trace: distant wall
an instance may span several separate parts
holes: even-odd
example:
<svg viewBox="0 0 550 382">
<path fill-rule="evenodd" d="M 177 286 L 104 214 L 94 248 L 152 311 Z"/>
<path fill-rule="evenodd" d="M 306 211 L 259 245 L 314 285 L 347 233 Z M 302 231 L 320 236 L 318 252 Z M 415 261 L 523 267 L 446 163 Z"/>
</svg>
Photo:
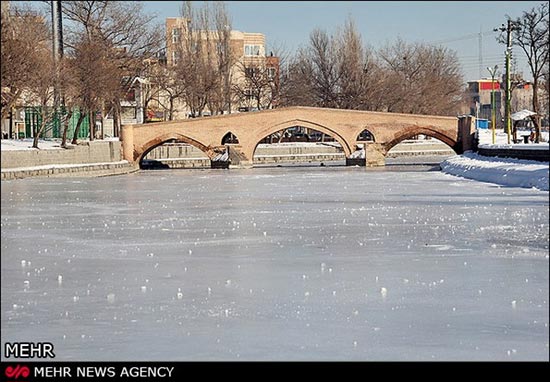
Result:
<svg viewBox="0 0 550 382">
<path fill-rule="evenodd" d="M 336 147 L 332 145 L 326 145 L 318 144 L 312 147 L 296 146 L 285 146 L 285 144 L 273 146 L 260 145 L 256 148 L 255 157 L 270 155 L 295 155 L 310 154 L 333 153 L 343 153 L 343 151 L 340 147 Z M 177 158 L 198 158 L 209 159 L 208 156 L 199 149 L 194 146 L 176 143 L 174 144 L 167 143 L 157 147 L 150 151 L 144 158 L 147 160 L 160 160 L 170 158 L 174 159 Z"/>
<path fill-rule="evenodd" d="M 113 162 L 118 162 L 122 160 L 121 151 L 121 141 L 94 141 L 92 142 L 84 142 L 66 149 L 54 149 L 42 150 L 38 149 L 28 150 L 11 150 L 1 151 L 1 169 L 7 169 L 25 167 L 32 167 L 59 164 L 83 164 Z"/>
<path fill-rule="evenodd" d="M 503 148 L 491 148 L 482 146 L 478 148 L 478 154 L 480 155 L 494 157 L 509 158 L 531 160 L 546 162 L 550 162 L 550 151 L 547 145 L 538 149 L 525 149 Z"/>
</svg>

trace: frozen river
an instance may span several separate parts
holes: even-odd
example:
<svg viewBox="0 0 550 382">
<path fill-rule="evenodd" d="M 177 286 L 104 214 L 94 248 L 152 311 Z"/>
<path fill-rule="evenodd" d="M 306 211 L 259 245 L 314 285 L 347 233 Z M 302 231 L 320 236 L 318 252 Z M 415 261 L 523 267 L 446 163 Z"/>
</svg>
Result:
<svg viewBox="0 0 550 382">
<path fill-rule="evenodd" d="M 112 360 L 363 360 L 368 361 L 497 360 L 549 360 L 549 225 L 548 192 L 504 187 L 457 178 L 434 171 L 371 171 L 355 167 L 297 167 L 242 170 L 172 170 L 143 172 L 125 176 L 97 178 L 26 179 L 1 183 L 1 319 L 2 343 L 18 341 L 52 342 L 57 360 L 107 361 Z"/>
</svg>

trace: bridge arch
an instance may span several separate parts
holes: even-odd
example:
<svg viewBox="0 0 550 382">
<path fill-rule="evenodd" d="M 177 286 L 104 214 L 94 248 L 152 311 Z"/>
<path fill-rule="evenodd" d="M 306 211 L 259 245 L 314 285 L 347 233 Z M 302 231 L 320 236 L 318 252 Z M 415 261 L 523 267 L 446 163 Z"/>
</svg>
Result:
<svg viewBox="0 0 550 382">
<path fill-rule="evenodd" d="M 229 131 L 222 137 L 221 144 L 221 145 L 230 144 L 239 144 L 239 140 L 237 136 L 233 132 Z"/>
<path fill-rule="evenodd" d="M 350 144 L 336 131 L 321 124 L 303 119 L 291 119 L 268 127 L 260 130 L 259 132 L 254 135 L 254 144 L 251 157 L 253 156 L 260 141 L 266 137 L 278 131 L 297 126 L 313 129 L 331 136 L 340 143 L 346 156 L 349 157 L 353 151 Z"/>
<path fill-rule="evenodd" d="M 201 150 L 210 160 L 214 158 L 218 153 L 211 147 L 205 145 L 198 141 L 194 139 L 178 133 L 168 133 L 156 137 L 148 141 L 139 147 L 135 149 L 134 154 L 134 161 L 140 164 L 141 168 L 141 162 L 144 157 L 152 150 L 157 147 L 163 144 L 172 140 L 175 140 L 186 143 L 195 147 Z"/>
<path fill-rule="evenodd" d="M 357 135 L 356 141 L 359 142 L 366 142 L 370 141 L 372 142 L 376 142 L 376 138 L 374 134 L 366 127 L 362 129 Z"/>
<path fill-rule="evenodd" d="M 439 131 L 440 129 L 434 126 L 418 126 L 414 125 L 416 126 L 411 126 L 399 131 L 399 134 L 389 141 L 384 144 L 384 150 L 386 154 L 395 146 L 405 140 L 413 137 L 420 134 L 434 138 L 439 140 L 446 144 L 451 148 L 458 154 L 458 144 L 456 140 Z"/>
</svg>

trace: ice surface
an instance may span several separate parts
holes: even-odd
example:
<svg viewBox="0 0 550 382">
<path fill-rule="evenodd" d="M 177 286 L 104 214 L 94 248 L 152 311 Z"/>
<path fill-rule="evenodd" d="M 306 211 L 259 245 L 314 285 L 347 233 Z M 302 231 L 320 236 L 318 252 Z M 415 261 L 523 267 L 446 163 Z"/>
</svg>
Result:
<svg viewBox="0 0 550 382">
<path fill-rule="evenodd" d="M 436 172 L 367 170 L 359 167 L 289 168 L 220 171 L 212 170 L 165 170 L 102 178 L 31 178 L 1 183 L 2 206 L 1 229 L 2 346 L 7 341 L 51 341 L 58 360 L 549 360 L 548 193 L 534 189 L 508 188 L 463 179 Z"/>
</svg>

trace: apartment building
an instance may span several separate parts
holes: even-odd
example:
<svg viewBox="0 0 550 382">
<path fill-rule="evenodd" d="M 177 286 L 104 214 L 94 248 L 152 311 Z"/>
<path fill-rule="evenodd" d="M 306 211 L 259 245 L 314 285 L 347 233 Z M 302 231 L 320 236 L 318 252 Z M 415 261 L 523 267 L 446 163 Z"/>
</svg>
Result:
<svg viewBox="0 0 550 382">
<path fill-rule="evenodd" d="M 470 114 L 475 116 L 480 119 L 492 121 L 493 93 L 495 98 L 495 103 L 497 127 L 501 126 L 500 120 L 502 120 L 504 111 L 504 91 L 501 87 L 501 81 L 497 78 L 494 79 L 494 83 L 491 78 L 484 78 L 477 80 L 468 82 L 468 87 L 470 102 Z"/>
<path fill-rule="evenodd" d="M 271 108 L 276 106 L 279 83 L 279 58 L 274 56 L 272 52 L 266 53 L 265 35 L 261 33 L 253 33 L 230 30 L 229 35 L 229 42 L 232 55 L 230 74 L 232 93 L 231 109 L 225 112 L 249 111 L 261 108 Z M 180 17 L 166 18 L 166 59 L 168 68 L 177 65 L 182 55 L 181 47 L 187 31 L 188 19 Z M 217 31 L 196 31 L 200 36 L 201 41 L 209 41 L 210 47 L 204 44 L 203 49 L 216 49 L 219 39 Z M 190 110 L 179 101 L 177 117 L 188 116 Z"/>
</svg>

